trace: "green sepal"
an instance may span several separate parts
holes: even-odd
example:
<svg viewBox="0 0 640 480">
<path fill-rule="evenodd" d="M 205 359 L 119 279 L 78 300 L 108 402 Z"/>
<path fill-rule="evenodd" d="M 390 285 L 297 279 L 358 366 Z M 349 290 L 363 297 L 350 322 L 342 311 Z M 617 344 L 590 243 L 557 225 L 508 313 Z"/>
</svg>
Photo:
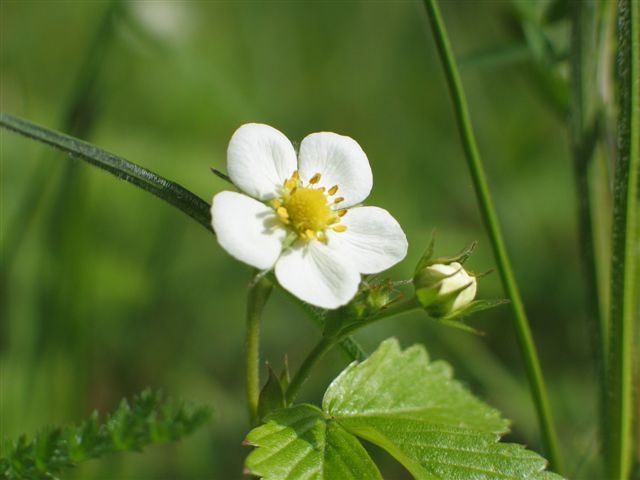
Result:
<svg viewBox="0 0 640 480">
<path fill-rule="evenodd" d="M 283 358 L 283 365 L 281 373 L 279 377 L 279 382 L 284 392 L 286 392 L 290 382 L 290 375 L 288 363 L 288 356 L 285 354 Z"/>
<path fill-rule="evenodd" d="M 259 395 L 258 406 L 258 418 L 261 420 L 265 418 L 268 414 L 275 410 L 286 407 L 285 394 L 286 389 L 283 387 L 279 377 L 274 371 L 270 364 L 266 361 L 266 365 L 268 372 L 268 378 Z"/>
<path fill-rule="evenodd" d="M 510 303 L 510 300 L 506 299 L 494 299 L 488 300 L 482 299 L 484 300 L 474 300 L 464 307 L 456 311 L 449 315 L 444 316 L 439 320 L 450 320 L 463 317 L 482 311 L 493 308 Z"/>
<path fill-rule="evenodd" d="M 424 252 L 415 268 L 414 275 L 417 275 L 422 269 L 430 264 L 430 260 L 433 254 L 435 245 L 436 232 L 434 228 L 431 235 L 431 238 Z"/>
<path fill-rule="evenodd" d="M 478 241 L 473 241 L 468 245 L 459 253 L 456 255 L 448 257 L 439 257 L 432 260 L 427 265 L 440 264 L 449 264 L 455 262 L 462 264 L 464 264 L 471 255 L 477 246 Z"/>
<path fill-rule="evenodd" d="M 459 330 L 479 336 L 483 336 L 485 333 L 469 325 L 460 319 L 436 319 L 441 325 Z"/>
</svg>

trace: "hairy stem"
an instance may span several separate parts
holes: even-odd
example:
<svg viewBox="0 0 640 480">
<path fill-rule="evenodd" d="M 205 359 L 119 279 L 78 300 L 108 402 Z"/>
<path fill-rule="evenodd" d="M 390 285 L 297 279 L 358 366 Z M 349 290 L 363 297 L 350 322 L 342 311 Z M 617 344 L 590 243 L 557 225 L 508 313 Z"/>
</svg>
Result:
<svg viewBox="0 0 640 480">
<path fill-rule="evenodd" d="M 640 46 L 639 5 L 637 0 L 618 0 L 618 75 L 619 89 L 618 148 L 615 171 L 612 246 L 610 323 L 608 377 L 609 396 L 607 400 L 608 424 L 606 466 L 609 479 L 626 479 L 630 475 L 632 459 L 633 431 L 633 392 L 634 322 L 637 317 L 638 290 L 637 286 L 639 226 L 637 215 L 639 206 L 638 187 L 640 171 Z"/>
<path fill-rule="evenodd" d="M 562 472 L 556 433 L 543 376 L 531 331 L 506 249 L 498 218 L 491 198 L 485 174 L 472 127 L 465 95 L 444 24 L 436 0 L 424 0 L 436 45 L 443 67 L 450 92 L 465 154 L 483 219 L 491 241 L 493 251 L 505 293 L 511 301 L 516 334 L 526 370 L 530 388 L 537 413 L 545 453 L 556 471 Z"/>
<path fill-rule="evenodd" d="M 260 381 L 259 374 L 260 362 L 259 349 L 260 321 L 262 314 L 264 308 L 272 290 L 272 283 L 264 277 L 257 282 L 249 287 L 247 306 L 246 345 L 245 359 L 246 377 L 246 389 L 249 414 L 251 426 L 257 425 L 258 421 L 258 408 L 260 389 Z"/>
</svg>

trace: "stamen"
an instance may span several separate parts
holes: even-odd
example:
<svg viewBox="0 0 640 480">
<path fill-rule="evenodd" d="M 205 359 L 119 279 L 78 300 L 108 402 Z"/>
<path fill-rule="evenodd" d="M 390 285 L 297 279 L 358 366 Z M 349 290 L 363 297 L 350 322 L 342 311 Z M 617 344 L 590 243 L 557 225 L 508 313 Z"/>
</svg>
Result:
<svg viewBox="0 0 640 480">
<path fill-rule="evenodd" d="M 335 185 L 328 190 L 328 194 L 331 196 L 338 192 L 338 185 Z"/>
<path fill-rule="evenodd" d="M 325 187 L 321 187 L 317 188 L 317 190 L 324 193 L 325 191 Z"/>
<path fill-rule="evenodd" d="M 305 232 L 307 238 L 310 240 L 314 238 L 315 238 L 315 232 L 313 230 L 309 229 L 308 228 Z"/>
<path fill-rule="evenodd" d="M 299 171 L 297 170 L 296 169 L 293 173 L 291 178 L 297 180 L 299 180 L 300 176 L 299 178 Z"/>
<path fill-rule="evenodd" d="M 324 233 L 320 233 L 318 236 L 318 240 L 326 244 L 328 242 L 328 238 Z"/>
<path fill-rule="evenodd" d="M 282 206 L 282 201 L 279 199 L 274 199 L 270 201 L 272 207 L 277 210 L 278 208 Z"/>
<path fill-rule="evenodd" d="M 339 233 L 347 230 L 347 226 L 345 225 L 337 225 L 333 227 L 332 226 L 332 230 Z"/>
<path fill-rule="evenodd" d="M 310 184 L 314 184 L 318 183 L 321 177 L 321 174 L 319 173 L 317 173 L 313 175 L 313 176 L 309 181 Z"/>
<path fill-rule="evenodd" d="M 337 213 L 339 217 L 344 217 L 347 213 L 348 210 L 346 209 L 342 209 L 337 212 Z"/>
<path fill-rule="evenodd" d="M 289 218 L 289 214 L 285 207 L 280 206 L 282 207 L 278 207 L 277 210 L 276 209 L 278 215 L 283 218 Z"/>
<path fill-rule="evenodd" d="M 338 217 L 332 217 L 328 222 L 329 225 L 331 225 L 339 222 L 340 220 L 340 218 Z"/>
<path fill-rule="evenodd" d="M 298 184 L 298 180 L 296 178 L 292 177 L 284 182 L 284 188 L 287 190 L 292 190 L 296 188 Z"/>
<path fill-rule="evenodd" d="M 334 199 L 333 203 L 335 204 L 342 203 L 340 202 L 344 201 L 344 197 L 338 197 Z"/>
</svg>

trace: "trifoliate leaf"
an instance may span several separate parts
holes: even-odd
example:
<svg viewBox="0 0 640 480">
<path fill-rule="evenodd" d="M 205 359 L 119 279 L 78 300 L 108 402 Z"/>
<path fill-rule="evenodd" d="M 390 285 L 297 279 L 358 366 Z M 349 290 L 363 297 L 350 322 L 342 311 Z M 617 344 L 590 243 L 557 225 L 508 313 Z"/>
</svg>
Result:
<svg viewBox="0 0 640 480">
<path fill-rule="evenodd" d="M 476 398 L 452 378 L 451 368 L 445 362 L 430 362 L 425 349 L 417 345 L 402 352 L 396 339 L 391 339 L 382 343 L 376 352 L 361 364 L 353 363 L 343 371 L 326 392 L 323 403 L 323 411 L 348 431 L 385 449 L 399 461 L 418 479 L 550 479 L 559 477 L 544 470 L 547 462 L 543 458 L 519 445 L 498 443 L 499 435 L 507 431 L 508 422 L 495 410 Z"/>
<path fill-rule="evenodd" d="M 380 478 L 379 472 L 355 436 L 362 438 L 386 450 L 408 469 L 416 479 L 478 480 L 503 479 L 557 480 L 562 477 L 545 470 L 547 460 L 520 445 L 498 443 L 500 435 L 508 431 L 508 422 L 500 413 L 475 397 L 452 377 L 451 367 L 444 362 L 430 362 L 426 350 L 420 345 L 402 351 L 396 339 L 386 340 L 365 362 L 351 364 L 332 383 L 325 394 L 322 410 L 310 405 L 302 405 L 276 411 L 268 419 L 267 423 L 249 432 L 247 443 L 258 447 L 248 457 L 246 463 L 248 472 L 268 480 L 283 479 L 359 479 Z"/>
<path fill-rule="evenodd" d="M 348 480 L 377 480 L 382 478 L 377 468 L 359 441 L 336 422 L 326 417 L 319 408 L 309 405 L 300 405 L 280 410 L 269 416 L 267 423 L 251 431 L 245 442 L 258 447 L 246 459 L 246 472 L 268 480 L 329 480 L 333 479 Z"/>
</svg>

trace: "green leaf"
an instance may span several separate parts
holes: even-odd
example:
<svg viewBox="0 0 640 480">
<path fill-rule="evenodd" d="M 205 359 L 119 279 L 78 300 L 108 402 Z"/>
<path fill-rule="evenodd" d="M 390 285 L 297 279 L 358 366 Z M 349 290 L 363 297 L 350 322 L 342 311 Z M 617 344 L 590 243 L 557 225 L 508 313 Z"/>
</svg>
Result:
<svg viewBox="0 0 640 480">
<path fill-rule="evenodd" d="M 0 478 L 10 480 L 35 480 L 55 478 L 62 470 L 75 466 L 80 462 L 121 451 L 140 451 L 143 447 L 153 444 L 175 441 L 191 433 L 209 421 L 211 414 L 209 407 L 196 407 L 175 401 L 164 399 L 161 393 L 157 391 L 146 390 L 135 397 L 131 406 L 124 399 L 115 412 L 107 417 L 105 423 L 100 424 L 97 412 L 93 413 L 89 419 L 76 426 L 69 426 L 43 431 L 30 441 L 24 436 L 13 442 L 6 442 L 6 449 L 0 458 Z"/>
<path fill-rule="evenodd" d="M 309 480 L 331 479 L 350 480 L 382 479 L 380 473 L 364 448 L 354 436 L 347 432 L 336 422 L 326 418 L 321 410 L 311 405 L 300 405 L 278 411 L 269 417 L 267 423 L 251 431 L 246 439 L 246 443 L 258 447 L 246 459 L 246 472 L 268 480 L 304 479 Z"/>
<path fill-rule="evenodd" d="M 325 413 L 342 425 L 346 430 L 385 449 L 399 461 L 418 479 L 444 478 L 448 479 L 527 478 L 543 478 L 543 471 L 547 462 L 543 458 L 519 445 L 497 443 L 499 436 L 507 431 L 508 423 L 497 411 L 476 398 L 459 383 L 452 379 L 452 370 L 445 362 L 430 362 L 426 350 L 416 345 L 402 352 L 396 339 L 384 341 L 370 358 L 360 364 L 353 363 L 343 371 L 327 390 L 323 403 Z"/>
<path fill-rule="evenodd" d="M 520 445 L 498 443 L 500 435 L 508 431 L 508 421 L 497 411 L 475 397 L 453 378 L 450 366 L 444 362 L 431 362 L 423 346 L 414 346 L 402 351 L 396 339 L 386 340 L 365 362 L 351 364 L 336 378 L 325 393 L 322 410 L 307 404 L 277 411 L 268 418 L 268 422 L 249 433 L 247 443 L 258 447 L 247 458 L 246 465 L 249 472 L 267 479 L 306 478 L 380 478 L 356 436 L 379 446 L 396 458 L 416 479 L 525 479 L 550 480 L 562 478 L 545 470 L 548 461 Z M 356 457 L 365 463 L 356 464 Z M 339 463 L 342 470 L 334 471 Z"/>
</svg>

